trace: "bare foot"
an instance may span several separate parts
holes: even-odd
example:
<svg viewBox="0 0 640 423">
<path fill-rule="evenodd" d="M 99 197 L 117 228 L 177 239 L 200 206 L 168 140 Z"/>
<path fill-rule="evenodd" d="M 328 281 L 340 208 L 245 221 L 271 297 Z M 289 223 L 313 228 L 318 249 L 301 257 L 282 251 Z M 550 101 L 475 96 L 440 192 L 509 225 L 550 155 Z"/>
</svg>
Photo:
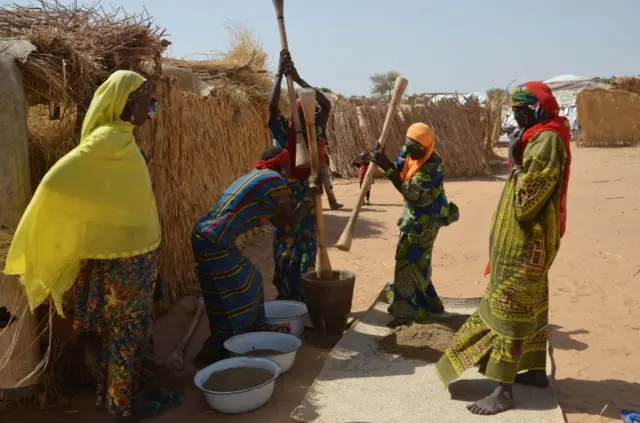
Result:
<svg viewBox="0 0 640 423">
<path fill-rule="evenodd" d="M 515 403 L 513 397 L 510 386 L 509 388 L 501 384 L 496 388 L 492 394 L 474 403 L 467 406 L 467 409 L 472 413 L 478 415 L 494 415 L 508 410 L 514 407 Z"/>
<path fill-rule="evenodd" d="M 516 374 L 515 383 L 532 386 L 543 388 L 547 388 L 549 385 L 549 381 L 547 377 L 546 372 L 541 370 L 531 370 L 517 375 Z"/>
</svg>

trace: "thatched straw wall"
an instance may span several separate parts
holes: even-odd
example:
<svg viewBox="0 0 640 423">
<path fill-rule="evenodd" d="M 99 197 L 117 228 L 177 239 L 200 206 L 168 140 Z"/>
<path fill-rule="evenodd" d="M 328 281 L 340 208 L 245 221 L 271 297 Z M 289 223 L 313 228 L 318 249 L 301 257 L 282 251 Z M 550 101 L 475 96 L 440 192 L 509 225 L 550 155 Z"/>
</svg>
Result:
<svg viewBox="0 0 640 423">
<path fill-rule="evenodd" d="M 29 152 L 29 162 L 32 186 L 36 187 L 50 168 L 64 155 L 78 144 L 74 134 L 76 123 L 76 113 L 74 107 L 62 108 L 60 119 L 51 120 L 52 111 L 48 106 L 38 105 L 29 108 L 28 116 Z"/>
<path fill-rule="evenodd" d="M 621 90 L 609 90 L 597 88 L 584 90 L 578 94 L 576 102 L 581 131 L 578 142 L 580 146 L 636 146 L 640 140 L 640 95 Z"/>
<path fill-rule="evenodd" d="M 612 88 L 622 90 L 628 91 L 640 95 L 640 77 L 617 77 L 613 79 L 611 84 Z"/>
<path fill-rule="evenodd" d="M 250 106 L 238 105 L 230 93 L 218 93 L 210 97 L 201 97 L 186 93 L 178 88 L 175 82 L 168 79 L 158 81 L 156 94 L 164 109 L 157 118 L 138 130 L 137 138 L 150 159 L 150 168 L 163 231 L 163 241 L 161 249 L 161 274 L 168 283 L 166 292 L 173 300 L 184 294 L 195 280 L 194 265 L 190 241 L 190 234 L 195 222 L 214 205 L 222 191 L 238 177 L 252 169 L 258 156 L 271 142 L 265 123 L 266 103 Z"/>
<path fill-rule="evenodd" d="M 401 150 L 408 127 L 414 122 L 423 122 L 432 126 L 435 130 L 437 138 L 436 148 L 446 165 L 448 176 L 475 176 L 487 173 L 487 165 L 491 152 L 485 147 L 492 144 L 486 140 L 493 136 L 494 120 L 490 110 L 476 103 L 461 104 L 456 100 L 445 100 L 437 103 L 422 104 L 411 107 L 404 107 L 393 122 L 387 143 L 387 152 L 390 157 L 395 157 Z M 386 114 L 386 104 L 377 107 L 357 106 L 352 102 L 341 100 L 334 103 L 334 109 L 329 123 L 328 132 L 331 144 L 331 160 L 335 171 L 344 176 L 355 177 L 357 170 L 351 166 L 353 159 L 359 154 L 372 148 L 373 140 L 379 136 Z"/>
</svg>

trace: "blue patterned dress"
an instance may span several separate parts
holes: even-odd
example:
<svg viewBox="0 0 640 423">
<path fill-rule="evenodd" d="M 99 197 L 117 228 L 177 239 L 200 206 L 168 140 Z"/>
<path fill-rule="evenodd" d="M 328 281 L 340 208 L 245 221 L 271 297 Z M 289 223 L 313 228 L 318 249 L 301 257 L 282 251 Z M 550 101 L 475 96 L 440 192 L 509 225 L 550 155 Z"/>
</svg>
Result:
<svg viewBox="0 0 640 423">
<path fill-rule="evenodd" d="M 317 236 L 315 210 L 314 207 L 296 226 L 288 229 L 276 229 L 274 236 L 274 258 L 275 262 L 274 283 L 278 292 L 278 299 L 303 301 L 302 282 L 301 275 L 315 270 L 317 250 Z M 289 137 L 289 121 L 282 115 L 270 125 L 275 146 L 282 148 L 287 148 Z M 290 192 L 297 205 L 307 197 L 308 181 L 290 178 L 289 183 Z M 324 136 L 323 130 L 317 125 L 318 139 Z M 292 155 L 292 161 L 295 161 L 295 155 Z"/>
<path fill-rule="evenodd" d="M 385 294 L 390 304 L 388 312 L 397 318 L 419 321 L 427 319 L 431 313 L 442 313 L 444 309 L 432 282 L 432 249 L 440 227 L 448 225 L 460 219 L 457 205 L 448 202 L 443 185 L 445 169 L 439 156 L 434 153 L 412 178 L 403 182 L 401 192 L 406 201 L 402 216 L 399 219 L 400 237 L 397 248 L 394 281 L 386 285 Z M 394 164 L 394 168 L 401 172 L 405 162 L 406 154 L 405 149 Z"/>
<path fill-rule="evenodd" d="M 259 270 L 245 257 L 240 252 L 235 245 L 236 237 L 267 222 L 276 212 L 278 206 L 272 197 L 287 189 L 286 179 L 276 171 L 266 169 L 253 171 L 241 177 L 225 190 L 211 211 L 199 220 L 194 227 L 191 238 L 197 273 L 202 291 L 209 321 L 211 334 L 208 342 L 219 345 L 231 336 L 241 333 L 265 328 L 263 280 Z"/>
</svg>

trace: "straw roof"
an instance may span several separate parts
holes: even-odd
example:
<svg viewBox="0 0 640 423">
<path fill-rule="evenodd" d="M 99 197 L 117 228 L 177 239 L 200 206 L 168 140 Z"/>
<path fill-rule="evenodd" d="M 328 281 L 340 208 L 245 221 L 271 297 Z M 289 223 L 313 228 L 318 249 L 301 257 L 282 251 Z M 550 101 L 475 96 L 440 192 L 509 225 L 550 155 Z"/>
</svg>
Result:
<svg viewBox="0 0 640 423">
<path fill-rule="evenodd" d="M 162 58 L 163 65 L 167 65 L 180 68 L 189 69 L 209 87 L 208 91 L 209 95 L 232 95 L 235 104 L 257 105 L 264 104 L 273 83 L 273 76 L 267 68 L 268 56 L 258 41 L 254 38 L 249 30 L 238 24 L 232 24 L 227 27 L 230 37 L 230 43 L 227 51 L 212 54 L 205 60 L 196 61 L 171 58 Z"/>
<path fill-rule="evenodd" d="M 60 3 L 42 0 L 27 6 L 14 4 L 0 7 L 0 38 L 28 40 L 38 49 L 31 53 L 25 63 L 19 63 L 24 78 L 25 88 L 31 104 L 44 103 L 54 100 L 60 102 L 80 104 L 87 102 L 96 88 L 113 72 L 120 69 L 143 71 L 143 62 L 157 60 L 167 44 L 162 38 L 165 32 L 153 24 L 152 18 L 145 14 L 130 14 L 119 8 L 106 11 L 98 3 L 92 6 L 83 6 L 75 3 L 67 6 Z"/>
</svg>

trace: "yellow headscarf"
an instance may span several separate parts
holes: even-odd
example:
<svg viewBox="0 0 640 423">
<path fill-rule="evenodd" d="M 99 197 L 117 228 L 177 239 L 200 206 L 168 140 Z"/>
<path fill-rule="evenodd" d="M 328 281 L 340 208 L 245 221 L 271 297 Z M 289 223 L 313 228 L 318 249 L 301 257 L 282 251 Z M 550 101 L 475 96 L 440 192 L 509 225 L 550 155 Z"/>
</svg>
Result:
<svg viewBox="0 0 640 423">
<path fill-rule="evenodd" d="M 404 181 L 411 179 L 415 174 L 427 161 L 435 150 L 435 135 L 433 130 L 430 126 L 423 123 L 415 123 L 410 126 L 406 136 L 426 147 L 426 154 L 421 158 L 417 160 L 413 159 L 410 157 L 406 157 L 401 174 L 401 179 Z"/>
<path fill-rule="evenodd" d="M 95 93 L 83 124 L 81 143 L 56 163 L 48 172 L 38 187 L 19 224 L 7 257 L 4 274 L 19 275 L 24 286 L 32 311 L 51 295 L 59 314 L 63 315 L 62 304 L 63 294 L 72 287 L 78 274 L 81 261 L 85 259 L 106 259 L 132 257 L 158 248 L 161 236 L 160 225 L 148 170 L 143 157 L 136 144 L 133 134 L 134 125 L 119 119 L 129 96 L 146 81 L 140 74 L 127 71 L 117 71 Z"/>
</svg>

